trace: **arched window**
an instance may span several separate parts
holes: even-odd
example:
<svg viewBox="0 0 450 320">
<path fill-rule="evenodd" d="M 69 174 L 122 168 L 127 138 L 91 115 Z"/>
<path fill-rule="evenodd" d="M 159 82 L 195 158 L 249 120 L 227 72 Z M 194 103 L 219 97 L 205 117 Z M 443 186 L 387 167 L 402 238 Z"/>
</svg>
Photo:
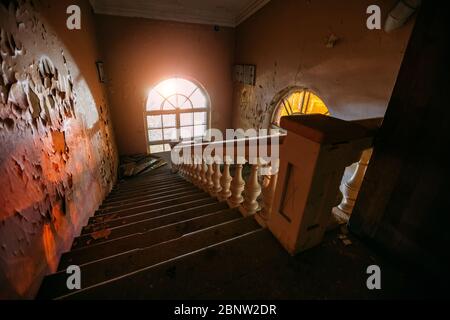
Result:
<svg viewBox="0 0 450 320">
<path fill-rule="evenodd" d="M 150 153 L 155 153 L 165 151 L 170 151 L 170 147 L 169 142 L 184 139 L 191 139 L 203 136 L 208 127 L 209 111 L 209 102 L 205 91 L 199 86 L 188 80 L 180 78 L 171 78 L 161 82 L 152 89 L 148 96 L 146 107 L 146 119 L 148 134 L 148 140 Z"/>
<path fill-rule="evenodd" d="M 323 101 L 316 95 L 312 92 L 308 90 L 304 89 L 295 89 L 290 91 L 279 99 L 273 114 L 271 124 L 278 127 L 279 126 L 281 117 L 284 116 L 296 114 L 312 114 L 317 113 L 326 115 L 330 114 L 328 109 Z"/>
</svg>

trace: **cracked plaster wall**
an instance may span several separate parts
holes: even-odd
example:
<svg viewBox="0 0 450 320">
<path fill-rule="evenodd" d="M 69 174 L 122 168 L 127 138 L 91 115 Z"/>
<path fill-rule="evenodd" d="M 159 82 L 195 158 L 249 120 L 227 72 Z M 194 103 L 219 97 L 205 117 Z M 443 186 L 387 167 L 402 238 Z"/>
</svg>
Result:
<svg viewBox="0 0 450 320">
<path fill-rule="evenodd" d="M 362 1 L 358 0 L 339 1 L 331 0 L 272 0 L 254 15 L 236 28 L 236 63 L 256 64 L 256 86 L 235 84 L 233 102 L 233 126 L 243 128 L 267 128 L 280 93 L 287 88 L 296 86 L 310 88 L 322 98 L 330 110 L 332 116 L 348 120 L 383 116 L 387 106 L 413 25 L 412 20 L 400 29 L 388 34 L 381 30 L 370 31 L 366 27 L 366 8 L 374 3 L 381 7 L 383 21 L 390 10 L 396 4 L 395 0 Z"/>
<path fill-rule="evenodd" d="M 65 1 L 0 1 L 0 63 L 1 67 L 0 88 L 0 298 L 30 298 L 34 296 L 44 275 L 55 270 L 61 253 L 69 249 L 72 241 L 112 187 L 115 180 L 117 165 L 117 155 L 111 124 L 109 118 L 106 96 L 96 74 L 95 61 L 99 58 L 96 46 L 91 11 L 87 1 L 76 1 L 82 7 L 82 30 L 68 30 L 65 26 L 67 6 L 74 3 Z"/>
</svg>

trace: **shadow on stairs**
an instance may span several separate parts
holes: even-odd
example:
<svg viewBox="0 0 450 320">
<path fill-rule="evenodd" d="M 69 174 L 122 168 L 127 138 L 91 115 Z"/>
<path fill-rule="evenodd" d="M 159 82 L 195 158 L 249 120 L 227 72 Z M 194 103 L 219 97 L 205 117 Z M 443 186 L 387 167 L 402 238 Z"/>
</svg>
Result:
<svg viewBox="0 0 450 320">
<path fill-rule="evenodd" d="M 104 299 L 191 298 L 206 291 L 211 287 L 216 288 L 257 268 L 271 252 L 276 255 L 284 252 L 268 231 L 261 228 L 252 217 L 243 218 L 237 209 L 229 209 L 225 203 L 219 202 L 169 170 L 162 168 L 151 174 L 119 182 L 75 240 L 70 251 L 63 254 L 56 273 L 49 275 L 43 280 L 37 299 Z M 68 276 L 65 269 L 71 265 L 78 265 L 81 271 L 81 290 L 68 290 L 66 283 Z"/>
</svg>

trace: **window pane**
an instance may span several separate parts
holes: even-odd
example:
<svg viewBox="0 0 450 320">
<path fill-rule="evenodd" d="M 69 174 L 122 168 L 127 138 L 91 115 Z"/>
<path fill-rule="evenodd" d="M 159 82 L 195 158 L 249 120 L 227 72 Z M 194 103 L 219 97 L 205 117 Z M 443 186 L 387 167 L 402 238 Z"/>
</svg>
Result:
<svg viewBox="0 0 450 320">
<path fill-rule="evenodd" d="M 193 125 L 193 113 L 181 113 L 180 116 L 180 125 L 182 126 Z"/>
<path fill-rule="evenodd" d="M 176 96 L 172 95 L 174 96 L 171 96 L 165 100 L 163 106 L 163 110 L 174 110 L 176 108 L 177 104 L 176 100 Z"/>
<path fill-rule="evenodd" d="M 178 78 L 177 81 L 177 93 L 180 93 L 185 95 L 188 96 L 196 89 L 196 85 L 190 81 L 184 79 Z"/>
<path fill-rule="evenodd" d="M 160 129 L 155 129 L 153 130 L 149 130 L 149 140 L 152 141 L 158 141 L 163 140 L 162 135 L 162 130 Z"/>
<path fill-rule="evenodd" d="M 206 124 L 206 112 L 195 112 L 194 115 L 194 123 L 195 125 L 202 124 Z"/>
<path fill-rule="evenodd" d="M 180 109 L 192 109 L 192 103 L 190 99 L 184 96 L 180 96 L 180 102 L 179 100 Z"/>
<path fill-rule="evenodd" d="M 190 99 L 192 102 L 194 108 L 205 108 L 207 107 L 206 103 L 206 99 L 202 92 L 200 90 L 196 90 L 192 96 L 191 95 Z"/>
<path fill-rule="evenodd" d="M 180 130 L 180 134 L 182 139 L 191 138 L 192 138 L 193 134 L 193 127 L 191 126 L 187 126 L 189 127 L 181 127 Z"/>
<path fill-rule="evenodd" d="M 162 101 L 163 101 L 163 97 L 161 97 L 160 93 L 159 95 L 156 91 L 152 90 L 149 95 L 148 97 L 146 109 L 149 110 L 160 110 Z"/>
<path fill-rule="evenodd" d="M 147 116 L 147 122 L 148 128 L 161 128 L 162 124 L 161 123 L 161 116 L 159 115 L 155 115 L 157 116 Z"/>
<path fill-rule="evenodd" d="M 164 131 L 164 140 L 175 140 L 177 136 L 176 135 L 176 128 L 165 128 Z"/>
<path fill-rule="evenodd" d="M 160 144 L 161 145 L 150 145 L 150 153 L 154 153 L 163 152 L 164 150 L 164 145 Z"/>
<path fill-rule="evenodd" d="M 171 149 L 169 144 L 164 144 L 164 151 L 171 151 Z"/>
<path fill-rule="evenodd" d="M 171 114 L 169 115 L 163 115 L 163 123 L 164 127 L 175 127 L 176 125 L 176 116 Z"/>
<path fill-rule="evenodd" d="M 204 125 L 196 125 L 194 128 L 194 136 L 197 137 L 203 136 L 206 130 L 206 126 Z"/>
</svg>

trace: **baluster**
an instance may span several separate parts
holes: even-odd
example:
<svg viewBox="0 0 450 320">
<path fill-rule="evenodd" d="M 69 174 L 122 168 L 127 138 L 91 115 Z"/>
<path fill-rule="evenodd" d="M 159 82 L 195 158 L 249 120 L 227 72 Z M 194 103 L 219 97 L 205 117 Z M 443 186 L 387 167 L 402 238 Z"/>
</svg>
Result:
<svg viewBox="0 0 450 320">
<path fill-rule="evenodd" d="M 186 180 L 190 181 L 191 179 L 191 165 L 189 162 L 185 164 L 185 176 Z"/>
<path fill-rule="evenodd" d="M 261 210 L 256 216 L 257 221 L 264 226 L 265 226 L 267 220 L 268 220 L 271 213 L 275 191 L 278 175 L 277 173 L 273 173 L 270 167 L 270 174 L 264 176 L 263 182 L 262 193 L 262 197 Z"/>
<path fill-rule="evenodd" d="M 205 159 L 203 159 L 202 157 L 201 162 L 202 160 L 201 165 L 200 177 L 201 177 L 200 181 L 200 185 L 202 189 L 207 190 L 207 172 L 208 168 Z"/>
<path fill-rule="evenodd" d="M 226 158 L 228 159 L 225 159 L 224 164 L 223 173 L 220 179 L 221 190 L 219 193 L 219 200 L 224 201 L 222 200 L 227 200 L 231 195 L 230 185 L 231 183 L 232 178 L 230 174 L 230 159 Z"/>
<path fill-rule="evenodd" d="M 200 186 L 201 178 L 201 163 L 199 163 L 199 159 L 196 157 L 194 160 L 194 170 L 193 181 L 192 183 L 198 186 Z"/>
<path fill-rule="evenodd" d="M 228 203 L 231 208 L 237 207 L 242 203 L 244 199 L 243 198 L 242 193 L 245 187 L 245 182 L 242 177 L 242 173 L 243 165 L 242 163 L 237 163 L 235 167 L 235 174 L 233 178 L 232 179 L 230 187 L 231 192 L 231 196 L 228 200 Z"/>
<path fill-rule="evenodd" d="M 192 183 L 194 183 L 195 179 L 195 167 L 194 158 L 192 157 L 190 157 L 189 163 L 189 167 L 188 180 Z"/>
<path fill-rule="evenodd" d="M 180 175 L 184 178 L 185 176 L 185 165 L 186 164 L 182 163 L 178 165 L 178 171 Z"/>
<path fill-rule="evenodd" d="M 214 173 L 213 170 L 213 160 L 210 156 L 207 160 L 207 164 L 206 181 L 206 191 L 211 193 L 214 185 L 213 180 L 212 178 Z"/>
<path fill-rule="evenodd" d="M 220 169 L 220 164 L 217 160 L 215 163 L 214 161 L 214 167 L 213 182 L 212 195 L 217 196 L 218 196 L 222 188 L 220 180 L 222 175 Z"/>
<path fill-rule="evenodd" d="M 258 181 L 258 173 L 259 165 L 254 163 L 251 167 L 251 172 L 250 176 L 248 180 L 245 184 L 244 195 L 244 200 L 240 211 L 246 216 L 254 214 L 258 211 L 259 205 L 257 199 L 261 192 L 261 187 Z"/>
<path fill-rule="evenodd" d="M 369 162 L 372 154 L 373 149 L 372 148 L 363 151 L 360 159 L 351 178 L 346 182 L 341 185 L 340 189 L 342 193 L 343 197 L 341 202 L 337 208 L 348 216 L 350 216 L 353 210 L 358 193 L 360 188 Z"/>
</svg>

